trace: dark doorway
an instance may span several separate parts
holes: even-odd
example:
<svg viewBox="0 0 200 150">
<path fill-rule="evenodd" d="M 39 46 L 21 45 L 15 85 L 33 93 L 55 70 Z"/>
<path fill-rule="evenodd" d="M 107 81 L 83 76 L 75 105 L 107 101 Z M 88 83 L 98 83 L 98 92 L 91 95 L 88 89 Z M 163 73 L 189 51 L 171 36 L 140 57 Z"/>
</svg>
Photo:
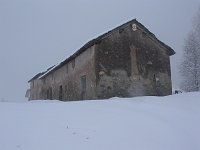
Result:
<svg viewBox="0 0 200 150">
<path fill-rule="evenodd" d="M 59 100 L 62 100 L 63 98 L 63 89 L 62 85 L 60 86 L 59 87 Z"/>
<path fill-rule="evenodd" d="M 47 99 L 52 100 L 52 88 L 50 87 L 47 91 Z"/>
<path fill-rule="evenodd" d="M 82 76 L 81 77 L 81 99 L 85 99 L 86 97 L 86 75 Z"/>
<path fill-rule="evenodd" d="M 50 86 L 49 91 L 49 95 L 48 99 L 52 100 L 52 88 Z"/>
</svg>

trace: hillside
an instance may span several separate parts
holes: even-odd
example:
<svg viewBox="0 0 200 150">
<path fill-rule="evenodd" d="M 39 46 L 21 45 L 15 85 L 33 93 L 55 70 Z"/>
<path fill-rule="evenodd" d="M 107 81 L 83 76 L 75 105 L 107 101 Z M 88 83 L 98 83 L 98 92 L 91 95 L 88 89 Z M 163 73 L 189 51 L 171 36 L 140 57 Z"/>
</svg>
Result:
<svg viewBox="0 0 200 150">
<path fill-rule="evenodd" d="M 169 150 L 200 150 L 200 93 L 189 93 L 162 97 L 148 97 L 126 98 L 114 98 L 107 100 L 81 101 L 73 102 L 47 101 L 35 101 L 19 103 L 0 102 L 0 150 L 85 150 Z"/>
</svg>

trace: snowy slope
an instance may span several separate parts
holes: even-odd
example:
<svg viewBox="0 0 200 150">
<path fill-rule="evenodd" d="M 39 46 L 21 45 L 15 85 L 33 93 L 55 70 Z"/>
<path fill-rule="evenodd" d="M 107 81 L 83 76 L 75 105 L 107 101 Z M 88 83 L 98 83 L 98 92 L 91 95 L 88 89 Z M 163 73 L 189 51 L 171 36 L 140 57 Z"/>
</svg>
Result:
<svg viewBox="0 0 200 150">
<path fill-rule="evenodd" d="M 190 93 L 188 94 L 182 94 L 164 97 L 142 97 L 121 99 L 119 98 L 113 98 L 109 100 L 84 101 L 76 102 L 42 101 L 36 101 L 20 103 L 16 103 L 0 102 L 0 150 L 135 150 L 200 150 L 200 93 Z"/>
</svg>

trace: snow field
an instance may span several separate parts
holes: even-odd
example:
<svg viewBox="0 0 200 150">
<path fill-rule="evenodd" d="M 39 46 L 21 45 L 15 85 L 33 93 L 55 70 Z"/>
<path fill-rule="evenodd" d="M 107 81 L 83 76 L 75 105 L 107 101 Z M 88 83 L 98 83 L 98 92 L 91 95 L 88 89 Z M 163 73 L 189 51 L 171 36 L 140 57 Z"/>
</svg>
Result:
<svg viewBox="0 0 200 150">
<path fill-rule="evenodd" d="M 163 97 L 146 97 L 124 98 L 114 98 L 107 100 L 94 100 L 70 102 L 50 101 L 35 101 L 19 103 L 0 102 L 0 150 L 74 150 L 153 150 L 200 150 L 200 93 L 181 94 Z"/>
</svg>

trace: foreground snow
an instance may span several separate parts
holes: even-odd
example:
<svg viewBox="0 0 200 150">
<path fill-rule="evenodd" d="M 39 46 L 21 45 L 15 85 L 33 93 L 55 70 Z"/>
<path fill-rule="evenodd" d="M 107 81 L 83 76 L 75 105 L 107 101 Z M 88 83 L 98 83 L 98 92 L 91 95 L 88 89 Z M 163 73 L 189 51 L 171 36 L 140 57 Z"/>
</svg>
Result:
<svg viewBox="0 0 200 150">
<path fill-rule="evenodd" d="M 163 97 L 141 97 L 125 99 L 115 98 L 108 100 L 87 101 L 73 102 L 45 101 L 36 101 L 21 103 L 12 103 L 0 102 L 0 150 L 71 150 L 156 150 L 200 150 L 200 93 L 190 93 Z"/>
</svg>

